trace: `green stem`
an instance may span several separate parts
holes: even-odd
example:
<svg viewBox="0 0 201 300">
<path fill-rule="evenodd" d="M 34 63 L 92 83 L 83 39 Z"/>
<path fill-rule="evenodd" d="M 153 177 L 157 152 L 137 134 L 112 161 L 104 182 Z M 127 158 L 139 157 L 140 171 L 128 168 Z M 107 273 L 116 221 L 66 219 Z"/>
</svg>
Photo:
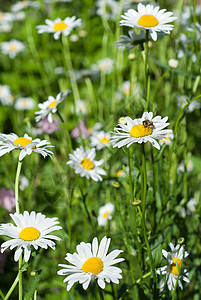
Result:
<svg viewBox="0 0 201 300">
<path fill-rule="evenodd" d="M 145 211 L 146 201 L 147 185 L 147 179 L 146 166 L 145 153 L 144 144 L 142 144 L 142 159 L 141 176 L 141 194 L 142 208 L 142 212 L 143 218 L 145 221 Z"/>
<path fill-rule="evenodd" d="M 23 299 L 22 290 L 22 269 L 21 271 L 22 265 L 22 254 L 19 259 L 18 265 L 19 267 L 19 298 L 17 299 L 22 300 Z"/>
<path fill-rule="evenodd" d="M 126 231 L 125 223 L 123 217 L 121 209 L 120 211 L 119 203 L 117 195 L 116 188 L 114 188 L 115 199 L 117 211 L 120 217 L 121 223 L 122 228 L 125 242 L 128 253 L 131 255 L 130 246 L 130 244 L 127 236 Z M 132 265 L 133 264 L 130 264 L 131 272 L 132 281 L 134 282 L 134 289 L 136 300 L 138 299 L 138 295 L 137 288 L 135 284 L 136 282 L 134 276 L 133 277 L 134 271 Z"/>
<path fill-rule="evenodd" d="M 81 180 L 77 180 L 79 181 L 79 188 L 81 193 L 84 206 L 87 216 L 89 223 L 92 225 L 91 217 L 86 204 L 86 194 L 84 194 L 80 181 Z"/>
<path fill-rule="evenodd" d="M 149 30 L 146 30 L 146 34 L 145 47 L 145 95 L 146 103 L 145 112 L 148 108 L 149 104 L 148 89 L 148 81 L 149 83 L 148 76 L 148 55 L 149 49 L 148 44 Z"/>
<path fill-rule="evenodd" d="M 75 79 L 74 69 L 73 68 L 70 52 L 68 40 L 68 38 L 62 35 L 62 39 L 63 49 L 64 56 L 67 70 L 69 71 L 69 76 L 72 89 L 73 90 L 74 100 L 76 100 L 80 99 L 79 91 L 78 88 L 77 83 Z"/>
<path fill-rule="evenodd" d="M 102 289 L 98 286 L 99 296 L 101 300 L 104 300 L 104 295 Z M 98 284 L 97 284 L 98 285 Z"/>
<path fill-rule="evenodd" d="M 18 194 L 19 186 L 19 179 L 21 168 L 22 162 L 19 160 L 18 162 L 16 174 L 15 183 L 15 195 L 16 207 L 16 211 L 19 215 L 20 212 L 19 201 L 19 192 Z"/>
<path fill-rule="evenodd" d="M 134 232 L 137 248 L 138 258 L 140 262 L 140 264 L 142 264 L 141 251 L 138 239 L 137 230 L 136 213 L 135 207 L 133 205 L 132 212 L 133 212 Z M 130 199 L 131 205 L 134 200 L 134 187 L 132 177 L 132 169 L 131 160 L 130 149 L 128 149 L 128 158 L 129 174 L 130 191 L 131 197 L 131 201 Z"/>
<path fill-rule="evenodd" d="M 153 261 L 153 259 L 150 247 L 148 240 L 147 234 L 146 231 L 145 221 L 141 211 L 140 206 L 137 206 L 142 222 L 143 231 L 144 233 L 144 237 L 147 249 L 147 252 L 148 254 L 150 267 L 152 271 L 154 283 L 154 300 L 155 298 L 156 282 L 156 277 Z"/>
<path fill-rule="evenodd" d="M 136 281 L 135 283 L 122 294 L 119 299 L 120 300 L 127 299 L 125 298 L 124 297 L 127 292 L 128 294 L 129 292 L 136 284 L 140 283 L 141 280 L 146 278 L 151 275 L 151 272 L 149 272 L 147 273 L 137 280 Z"/>
<path fill-rule="evenodd" d="M 3 300 L 5 300 L 3 299 L 5 298 L 3 293 L 0 288 L 0 295 Z"/>
<path fill-rule="evenodd" d="M 18 283 L 19 279 L 19 272 L 17 276 L 16 277 L 16 278 L 13 283 L 6 295 L 6 296 L 2 298 L 5 300 L 9 299 L 10 296 Z"/>
</svg>

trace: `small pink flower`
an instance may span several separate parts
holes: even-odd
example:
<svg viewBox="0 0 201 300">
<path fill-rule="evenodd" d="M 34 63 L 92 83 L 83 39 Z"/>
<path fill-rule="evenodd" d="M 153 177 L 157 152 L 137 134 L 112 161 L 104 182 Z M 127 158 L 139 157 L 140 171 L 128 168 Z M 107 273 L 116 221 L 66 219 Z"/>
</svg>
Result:
<svg viewBox="0 0 201 300">
<path fill-rule="evenodd" d="M 71 134 L 70 134 L 72 138 L 78 138 L 80 136 L 80 132 L 81 132 L 82 138 L 85 139 L 89 137 L 90 135 L 90 133 L 87 127 L 86 126 L 85 122 L 83 120 L 80 122 L 79 129 L 77 125 L 72 131 Z"/>
<path fill-rule="evenodd" d="M 40 134 L 44 133 L 49 134 L 55 133 L 54 132 L 59 130 L 61 128 L 57 125 L 60 123 L 60 120 L 56 119 L 53 119 L 52 123 L 49 122 L 47 117 L 44 118 L 44 119 L 37 123 L 37 127 L 39 127 L 39 132 Z"/>
<path fill-rule="evenodd" d="M 1 188 L 0 193 L 0 205 L 4 208 L 8 210 L 10 212 L 12 212 L 15 207 L 15 197 L 13 189 L 6 190 L 3 186 L 3 188 Z"/>
</svg>

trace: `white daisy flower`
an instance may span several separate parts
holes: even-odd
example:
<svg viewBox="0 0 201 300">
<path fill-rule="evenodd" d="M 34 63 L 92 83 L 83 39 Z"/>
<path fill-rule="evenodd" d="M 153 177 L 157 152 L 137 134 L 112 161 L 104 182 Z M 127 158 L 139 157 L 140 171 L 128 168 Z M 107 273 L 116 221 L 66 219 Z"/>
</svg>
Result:
<svg viewBox="0 0 201 300">
<path fill-rule="evenodd" d="M 28 7 L 39 8 L 39 3 L 36 1 L 19 1 L 17 2 L 11 6 L 11 10 L 14 12 L 17 12 L 22 10 Z"/>
<path fill-rule="evenodd" d="M 39 138 L 32 140 L 33 139 L 26 134 L 24 134 L 24 137 L 19 137 L 15 134 L 14 133 L 8 134 L 1 134 L 0 132 L 0 157 L 9 152 L 15 149 L 21 149 L 19 157 L 20 162 L 26 155 L 30 155 L 33 151 L 34 152 L 41 154 L 43 157 L 50 156 L 54 153 L 47 148 L 49 147 L 54 147 L 46 140 L 40 140 Z"/>
<path fill-rule="evenodd" d="M 22 52 L 25 48 L 25 44 L 21 42 L 14 39 L 10 40 L 12 41 L 7 42 L 3 42 L 0 44 L 2 53 L 8 55 L 11 59 L 15 58 L 18 53 Z"/>
<path fill-rule="evenodd" d="M 10 88 L 8 85 L 0 85 L 0 102 L 1 100 L 2 104 L 5 104 L 7 100 L 7 98 L 10 98 L 11 97 L 11 93 Z"/>
<path fill-rule="evenodd" d="M 57 111 L 57 107 L 66 97 L 69 93 L 71 91 L 67 90 L 66 91 L 62 91 L 56 96 L 56 100 L 53 96 L 49 96 L 47 101 L 38 104 L 38 106 L 41 110 L 34 113 L 38 116 L 35 117 L 35 121 L 38 122 L 41 120 L 43 120 L 46 116 L 48 117 L 48 121 L 51 123 L 53 122 L 52 113 L 56 113 Z"/>
<path fill-rule="evenodd" d="M 47 25 L 39 25 L 35 27 L 37 28 L 39 34 L 46 32 L 50 33 L 54 33 L 54 39 L 58 40 L 61 33 L 65 36 L 68 36 L 73 29 L 78 26 L 81 26 L 81 19 L 77 19 L 77 21 L 75 16 L 71 17 L 67 17 L 63 20 L 62 20 L 59 18 L 53 21 L 48 19 L 44 20 Z"/>
<path fill-rule="evenodd" d="M 70 160 L 66 163 L 69 165 L 73 168 L 75 169 L 75 173 L 80 175 L 82 177 L 86 177 L 87 179 L 91 178 L 95 181 L 99 181 L 98 180 L 102 181 L 102 177 L 99 175 L 106 175 L 106 173 L 102 168 L 98 167 L 103 164 L 104 160 L 102 159 L 98 161 L 94 160 L 96 154 L 95 149 L 95 148 L 90 149 L 85 151 L 82 146 L 81 147 L 74 150 L 73 154 L 69 154 L 69 156 Z"/>
<path fill-rule="evenodd" d="M 109 74 L 113 71 L 114 67 L 114 62 L 113 60 L 109 58 L 104 58 L 106 59 L 102 59 L 98 61 L 96 65 L 92 65 L 92 69 L 95 71 L 100 71 L 106 73 L 104 74 Z"/>
<path fill-rule="evenodd" d="M 110 19 L 115 21 L 118 16 L 119 12 L 119 3 L 113 0 L 98 0 L 97 3 L 97 15 L 101 16 L 103 15 L 107 18 L 105 19 Z"/>
<path fill-rule="evenodd" d="M 176 284 L 177 276 L 179 275 L 179 271 L 177 267 L 177 265 L 182 268 L 182 270 L 179 278 L 178 283 L 181 289 L 183 289 L 183 287 L 181 281 L 182 280 L 187 281 L 185 282 L 190 282 L 188 278 L 187 278 L 189 274 L 186 269 L 184 269 L 182 264 L 183 254 L 183 247 L 179 244 L 175 247 L 171 242 L 169 245 L 171 249 L 172 252 L 166 252 L 168 251 L 162 249 L 163 256 L 167 259 L 169 264 L 168 265 L 163 267 L 158 270 L 157 271 L 158 274 L 162 275 L 166 275 L 166 279 L 165 280 L 161 282 L 161 289 L 163 289 L 165 285 L 166 282 L 169 290 L 174 290 L 175 284 Z M 186 250 L 183 258 L 185 259 L 189 254 Z"/>
<path fill-rule="evenodd" d="M 171 12 L 166 12 L 166 9 L 159 10 L 160 8 L 159 6 L 155 7 L 149 4 L 145 6 L 144 4 L 139 3 L 137 8 L 138 12 L 133 9 L 129 9 L 125 14 L 125 15 L 120 16 L 125 20 L 121 20 L 120 23 L 121 26 L 126 26 L 134 28 L 142 28 L 150 31 L 150 35 L 155 42 L 157 39 L 157 32 L 163 32 L 167 34 L 169 34 L 172 29 L 173 29 L 174 25 L 168 24 L 176 19 L 176 17 L 172 17 L 173 13 Z"/>
<path fill-rule="evenodd" d="M 170 146 L 172 143 L 172 141 L 174 137 L 173 132 L 172 133 L 166 134 L 166 136 L 159 140 L 159 144 L 161 145 L 165 144 Z"/>
<path fill-rule="evenodd" d="M 15 102 L 15 103 L 14 107 L 18 110 L 30 110 L 34 108 L 36 104 L 33 98 L 29 97 L 20 97 L 22 98 L 18 98 Z"/>
<path fill-rule="evenodd" d="M 56 240 L 60 241 L 61 239 L 53 235 L 49 235 L 50 232 L 57 230 L 62 229 L 62 227 L 58 225 L 59 223 L 56 218 L 46 218 L 43 214 L 32 211 L 31 213 L 24 211 L 24 213 L 22 214 L 15 213 L 10 215 L 16 225 L 15 227 L 12 223 L 6 224 L 0 224 L 0 235 L 5 235 L 12 238 L 11 240 L 4 242 L 1 246 L 1 253 L 3 253 L 9 246 L 11 250 L 17 246 L 16 252 L 15 250 L 14 260 L 17 262 L 24 249 L 24 258 L 26 263 L 29 259 L 31 254 L 31 247 L 32 245 L 36 251 L 39 247 L 47 249 L 50 246 L 54 251 L 55 247 L 55 243 L 51 240 Z"/>
<path fill-rule="evenodd" d="M 122 124 L 118 124 L 118 127 L 115 128 L 113 134 L 111 138 L 111 142 L 113 145 L 113 147 L 118 147 L 118 148 L 122 147 L 126 145 L 128 147 L 134 143 L 140 143 L 149 141 L 155 148 L 160 149 L 160 144 L 154 139 L 160 139 L 164 138 L 168 134 L 172 133 L 172 130 L 164 129 L 166 127 L 170 124 L 167 123 L 168 117 L 161 119 L 161 116 L 157 116 L 153 118 L 153 112 L 146 112 L 142 114 L 142 118 L 132 120 L 129 116 L 125 117 L 126 125 Z"/>
<path fill-rule="evenodd" d="M 68 253 L 67 254 L 65 259 L 73 265 L 65 264 L 59 264 L 59 266 L 64 268 L 57 272 L 58 275 L 68 275 L 64 280 L 64 282 L 68 282 L 67 285 L 67 291 L 69 291 L 75 282 L 79 282 L 85 290 L 88 288 L 89 284 L 92 279 L 96 279 L 99 286 L 103 289 L 105 288 L 105 280 L 107 283 L 112 282 L 118 284 L 120 279 L 123 277 L 119 274 L 123 271 L 119 268 L 112 265 L 120 262 L 124 260 L 124 258 L 116 258 L 123 250 L 114 250 L 108 254 L 107 254 L 111 238 L 103 237 L 98 248 L 98 240 L 96 236 L 91 243 L 86 243 L 82 242 L 76 247 L 77 253 L 76 252 L 72 254 Z"/>
<path fill-rule="evenodd" d="M 5 24 L 13 21 L 15 18 L 13 14 L 5 12 L 1 12 L 0 10 L 0 24 L 5 23 Z"/>
<path fill-rule="evenodd" d="M 29 186 L 29 181 L 27 177 L 23 175 L 20 175 L 19 180 L 20 185 L 19 186 L 20 190 L 23 191 Z"/>
<path fill-rule="evenodd" d="M 182 172 L 184 172 L 185 170 L 185 166 L 186 168 L 187 173 L 188 172 L 191 172 L 194 168 L 193 161 L 189 159 L 186 164 L 186 167 L 185 165 L 183 159 L 181 162 L 178 166 L 177 169 L 177 173 Z"/>
<path fill-rule="evenodd" d="M 109 202 L 103 206 L 99 208 L 99 215 L 97 219 L 99 227 L 100 226 L 105 226 L 107 222 L 107 220 L 111 220 L 112 219 L 112 215 L 111 214 L 113 213 L 114 209 L 114 205 L 110 202 Z"/>
<path fill-rule="evenodd" d="M 110 146 L 110 133 L 107 133 L 103 131 L 99 131 L 101 132 L 93 132 L 92 136 L 90 138 L 92 147 L 96 147 L 98 151 L 99 150 L 100 150 L 109 146 Z"/>
<path fill-rule="evenodd" d="M 79 99 L 75 101 L 75 110 L 77 115 L 82 114 L 82 115 L 86 115 L 87 111 L 86 106 L 86 104 L 84 100 Z"/>
<path fill-rule="evenodd" d="M 126 177 L 126 173 L 122 170 L 124 169 L 119 169 L 114 175 L 114 177 L 119 178 L 120 177 L 124 177 L 122 178 Z M 127 172 L 129 172 L 129 168 L 127 166 L 126 168 Z"/>
</svg>

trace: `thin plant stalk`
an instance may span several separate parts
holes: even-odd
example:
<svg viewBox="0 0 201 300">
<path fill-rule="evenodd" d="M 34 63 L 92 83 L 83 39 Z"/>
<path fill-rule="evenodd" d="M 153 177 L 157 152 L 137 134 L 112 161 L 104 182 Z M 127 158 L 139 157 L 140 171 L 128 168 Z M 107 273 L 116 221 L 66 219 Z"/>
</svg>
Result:
<svg viewBox="0 0 201 300">
<path fill-rule="evenodd" d="M 148 86 L 149 82 L 148 67 L 148 54 L 149 50 L 148 43 L 149 34 L 149 30 L 146 30 L 146 34 L 145 39 L 146 37 L 145 44 L 145 59 L 144 63 L 145 73 L 145 95 L 146 103 L 145 112 L 148 109 L 149 105 L 149 91 L 148 93 L 149 89 Z"/>
<path fill-rule="evenodd" d="M 138 210 L 139 213 L 142 221 L 142 224 L 144 236 L 146 246 L 149 259 L 150 268 L 151 268 L 153 276 L 154 286 L 154 300 L 155 298 L 156 281 L 156 277 L 153 261 L 153 259 L 150 247 L 148 240 L 146 229 L 144 217 L 143 218 L 142 212 L 140 206 L 137 206 Z"/>
<path fill-rule="evenodd" d="M 126 233 L 126 229 L 125 224 L 122 213 L 120 209 L 119 203 L 117 195 L 116 188 L 114 188 L 114 192 L 116 205 L 117 211 L 120 217 L 121 224 L 123 232 L 125 242 L 126 246 L 127 249 L 129 254 L 131 255 L 132 254 L 130 250 L 130 244 Z M 133 277 L 134 271 L 132 267 L 132 264 L 130 265 L 131 269 L 131 274 L 134 285 L 134 289 L 136 300 L 138 299 L 138 295 L 137 288 L 135 284 L 136 281 L 135 280 L 134 275 Z"/>
<path fill-rule="evenodd" d="M 20 214 L 19 197 L 19 179 L 22 163 L 19 159 L 16 173 L 15 184 L 15 193 L 16 209 L 16 213 Z M 18 277 L 19 279 L 19 300 L 22 300 L 22 273 L 21 269 L 22 265 L 22 254 L 19 259 L 18 265 L 19 273 Z"/>
<path fill-rule="evenodd" d="M 3 299 L 6 300 L 8 300 L 13 291 L 17 285 L 19 281 L 19 273 L 18 273 L 12 285 L 6 295 Z"/>
<path fill-rule="evenodd" d="M 72 89 L 74 97 L 75 101 L 76 100 L 80 99 L 79 91 L 78 88 L 77 83 L 75 79 L 75 75 L 72 63 L 70 52 L 68 40 L 68 37 L 66 37 L 62 35 L 62 41 L 64 57 L 65 59 L 66 67 L 69 72 L 69 76 Z"/>
<path fill-rule="evenodd" d="M 132 206 L 132 202 L 134 201 L 134 187 L 132 177 L 132 169 L 131 160 L 130 149 L 128 149 L 128 160 L 129 172 L 129 176 L 130 192 L 131 196 L 130 199 L 130 203 Z M 138 256 L 138 260 L 139 258 L 140 263 L 142 263 L 141 252 L 141 251 L 138 239 L 137 230 L 136 213 L 135 207 L 134 206 L 132 210 L 133 214 L 134 229 L 134 233 L 137 247 L 138 251 L 137 250 Z"/>
<path fill-rule="evenodd" d="M 147 186 L 147 177 L 146 166 L 145 153 L 144 144 L 142 144 L 142 159 L 141 176 L 141 194 L 142 208 L 142 212 L 143 218 L 145 221 L 145 210 L 146 202 Z"/>
</svg>

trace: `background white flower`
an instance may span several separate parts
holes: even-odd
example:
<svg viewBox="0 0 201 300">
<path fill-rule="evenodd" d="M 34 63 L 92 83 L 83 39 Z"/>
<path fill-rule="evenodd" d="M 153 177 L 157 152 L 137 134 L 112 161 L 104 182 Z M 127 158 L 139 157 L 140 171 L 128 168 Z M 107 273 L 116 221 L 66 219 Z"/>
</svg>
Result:
<svg viewBox="0 0 201 300">
<path fill-rule="evenodd" d="M 49 96 L 47 101 L 38 104 L 38 106 L 40 109 L 41 110 L 34 113 L 38 116 L 35 117 L 36 122 L 38 122 L 41 120 L 43 120 L 46 116 L 48 117 L 48 121 L 52 124 L 53 120 L 52 114 L 57 112 L 57 107 L 66 97 L 70 92 L 69 90 L 65 90 L 67 91 L 62 91 L 54 98 L 53 96 Z"/>
<path fill-rule="evenodd" d="M 113 213 L 114 209 L 114 205 L 110 202 L 107 203 L 103 206 L 99 208 L 99 215 L 97 219 L 99 227 L 100 226 L 105 226 L 107 224 L 107 220 L 111 220 L 112 219 L 112 215 L 111 214 Z"/>
<path fill-rule="evenodd" d="M 95 181 L 102 181 L 102 177 L 99 175 L 106 175 L 106 173 L 102 168 L 98 167 L 103 164 L 104 160 L 102 159 L 98 161 L 94 160 L 96 154 L 95 149 L 96 148 L 89 149 L 85 151 L 82 146 L 81 147 L 74 150 L 73 154 L 69 154 L 69 156 L 70 160 L 66 163 L 69 165 L 73 168 L 75 169 L 75 173 L 80 175 L 82 177 L 86 177 L 87 179 L 91 178 Z"/>
<path fill-rule="evenodd" d="M 182 264 L 183 254 L 183 247 L 180 245 L 175 246 L 171 243 L 169 243 L 170 249 L 171 247 L 171 252 L 167 252 L 166 250 L 162 249 L 163 256 L 167 259 L 169 264 L 168 265 L 163 267 L 158 270 L 157 271 L 158 274 L 162 275 L 166 275 L 166 279 L 161 282 L 160 289 L 161 287 L 162 290 L 167 282 L 168 289 L 173 291 L 176 283 L 177 277 L 179 274 L 177 266 L 182 268 L 180 276 L 178 280 L 178 284 L 182 290 L 183 288 L 181 281 L 182 280 L 187 281 L 185 282 L 190 282 L 188 278 L 187 278 L 189 274 L 186 269 L 184 269 Z M 186 250 L 183 258 L 185 259 L 189 254 Z"/>
<path fill-rule="evenodd" d="M 53 21 L 48 19 L 44 20 L 47 25 L 39 25 L 35 27 L 37 28 L 39 34 L 46 32 L 50 33 L 54 33 L 54 38 L 57 40 L 59 37 L 61 33 L 65 36 L 68 36 L 72 30 L 76 27 L 81 26 L 81 19 L 77 19 L 77 21 L 75 16 L 71 17 L 67 17 L 63 20 L 62 20 L 59 18 Z"/>
<path fill-rule="evenodd" d="M 17 40 L 13 39 L 8 42 L 3 42 L 0 44 L 2 53 L 8 55 L 11 59 L 15 58 L 18 53 L 22 52 L 25 48 L 25 44 Z"/>
</svg>

